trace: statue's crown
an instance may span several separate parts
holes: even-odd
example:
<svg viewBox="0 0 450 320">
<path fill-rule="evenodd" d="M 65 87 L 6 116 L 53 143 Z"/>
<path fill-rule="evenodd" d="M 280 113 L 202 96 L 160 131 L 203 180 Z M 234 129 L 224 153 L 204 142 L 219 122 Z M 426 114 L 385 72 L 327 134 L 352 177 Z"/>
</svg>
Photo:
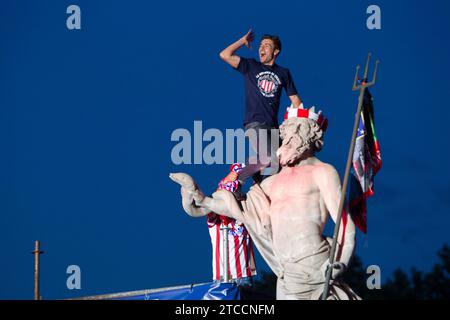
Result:
<svg viewBox="0 0 450 320">
<path fill-rule="evenodd" d="M 307 118 L 312 120 L 316 122 L 321 128 L 324 132 L 327 128 L 328 124 L 328 119 L 323 116 L 321 111 L 320 110 L 317 114 L 315 111 L 315 107 L 314 106 L 309 109 L 304 109 L 303 104 L 302 104 L 297 108 L 293 107 L 292 103 L 291 106 L 287 108 L 287 110 L 285 114 L 284 119 L 299 118 Z"/>
</svg>

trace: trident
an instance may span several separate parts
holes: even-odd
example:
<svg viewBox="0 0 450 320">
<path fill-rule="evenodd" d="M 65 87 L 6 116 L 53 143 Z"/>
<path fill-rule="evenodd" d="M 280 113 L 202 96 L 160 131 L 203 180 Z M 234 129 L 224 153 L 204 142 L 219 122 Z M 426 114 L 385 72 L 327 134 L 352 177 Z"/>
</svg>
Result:
<svg viewBox="0 0 450 320">
<path fill-rule="evenodd" d="M 341 196 L 338 209 L 338 213 L 333 234 L 333 240 L 330 252 L 329 263 L 327 268 L 324 289 L 321 299 L 326 301 L 329 291 L 329 286 L 332 273 L 333 265 L 335 261 L 335 255 L 337 242 L 345 199 L 349 176 L 351 166 L 352 162 L 356 139 L 357 131 L 359 125 L 365 89 L 374 86 L 376 82 L 377 72 L 379 60 L 376 61 L 372 82 L 366 82 L 367 80 L 370 59 L 371 57 L 371 52 L 368 55 L 363 78 L 360 84 L 358 84 L 358 74 L 360 66 L 357 66 L 352 89 L 353 91 L 360 90 L 358 103 L 350 146 L 346 166 Z"/>
</svg>

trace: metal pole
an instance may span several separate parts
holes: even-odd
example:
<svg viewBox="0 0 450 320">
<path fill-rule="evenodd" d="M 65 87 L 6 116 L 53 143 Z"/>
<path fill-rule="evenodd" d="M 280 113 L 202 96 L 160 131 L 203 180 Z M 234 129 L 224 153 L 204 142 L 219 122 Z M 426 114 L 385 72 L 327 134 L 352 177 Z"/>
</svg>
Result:
<svg viewBox="0 0 450 320">
<path fill-rule="evenodd" d="M 356 140 L 357 132 L 360 120 L 363 100 L 364 96 L 364 92 L 366 88 L 375 85 L 377 69 L 379 61 L 377 61 L 372 82 L 368 83 L 363 82 L 361 85 L 357 86 L 356 84 L 359 67 L 357 65 L 356 73 L 353 86 L 353 90 L 360 90 L 357 109 L 355 117 L 354 125 L 349 150 L 345 171 L 341 194 L 333 236 L 333 240 L 330 252 L 329 261 L 329 265 L 327 269 L 324 288 L 321 299 L 326 301 L 328 294 L 330 281 L 333 268 L 332 266 L 335 261 L 335 255 L 337 244 L 337 238 L 338 238 L 341 221 L 343 208 L 345 200 L 346 193 L 353 156 Z M 371 54 L 369 53 L 365 69 L 363 81 L 366 81 L 367 77 L 369 63 Z"/>
<path fill-rule="evenodd" d="M 229 278 L 228 259 L 229 261 L 228 252 L 228 230 L 229 228 L 225 226 L 220 229 L 222 233 L 222 238 L 223 258 L 222 260 L 223 266 L 222 270 L 224 271 L 224 276 L 223 281 L 225 282 L 229 282 Z"/>
<path fill-rule="evenodd" d="M 35 248 L 32 254 L 34 254 L 34 300 L 41 300 L 40 292 L 40 254 L 45 253 L 42 251 L 40 251 L 40 241 L 36 240 L 35 243 Z"/>
</svg>

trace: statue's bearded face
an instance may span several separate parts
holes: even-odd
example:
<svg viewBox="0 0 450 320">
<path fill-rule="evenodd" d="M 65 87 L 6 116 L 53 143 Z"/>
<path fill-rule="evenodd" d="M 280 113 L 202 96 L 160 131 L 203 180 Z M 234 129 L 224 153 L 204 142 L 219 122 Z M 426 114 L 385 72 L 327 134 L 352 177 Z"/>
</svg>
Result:
<svg viewBox="0 0 450 320">
<path fill-rule="evenodd" d="M 291 134 L 284 136 L 286 137 L 282 140 L 282 144 L 277 151 L 277 155 L 279 159 L 281 166 L 286 166 L 293 165 L 301 156 L 300 150 L 299 146 L 303 145 L 302 138 L 297 134 Z"/>
<path fill-rule="evenodd" d="M 322 139 L 323 133 L 315 122 L 310 120 L 301 118 L 299 118 L 285 120 L 280 127 L 280 136 L 282 140 L 282 144 L 277 151 L 277 155 L 279 159 L 281 166 L 289 166 L 294 165 L 300 159 L 309 151 L 313 152 L 320 150 L 323 143 Z"/>
<path fill-rule="evenodd" d="M 304 145 L 304 141 L 299 132 L 300 123 L 297 121 L 285 121 L 280 127 L 280 136 L 282 140 L 282 144 L 277 151 L 277 155 L 280 161 L 281 166 L 286 166 L 293 165 L 302 155 L 303 151 L 301 147 Z"/>
</svg>

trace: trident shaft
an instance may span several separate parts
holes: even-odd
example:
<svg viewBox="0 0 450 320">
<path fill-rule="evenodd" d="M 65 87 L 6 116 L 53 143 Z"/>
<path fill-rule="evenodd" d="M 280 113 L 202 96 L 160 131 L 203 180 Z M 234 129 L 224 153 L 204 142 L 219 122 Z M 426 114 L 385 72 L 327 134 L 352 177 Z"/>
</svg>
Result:
<svg viewBox="0 0 450 320">
<path fill-rule="evenodd" d="M 337 214 L 333 236 L 333 240 L 330 252 L 328 268 L 327 267 L 324 289 L 322 296 L 322 300 L 326 300 L 329 293 L 329 286 L 331 278 L 335 256 L 342 215 L 346 194 L 346 193 L 353 156 L 358 128 L 360 120 L 365 88 L 374 86 L 376 82 L 379 60 L 376 61 L 372 80 L 371 82 L 367 82 L 368 73 L 371 55 L 371 52 L 368 55 L 363 78 L 360 84 L 358 81 L 358 73 L 360 68 L 359 64 L 356 68 L 355 76 L 352 90 L 355 91 L 359 90 L 360 92 L 353 130 L 346 166 L 342 188 L 342 191 Z"/>
</svg>

